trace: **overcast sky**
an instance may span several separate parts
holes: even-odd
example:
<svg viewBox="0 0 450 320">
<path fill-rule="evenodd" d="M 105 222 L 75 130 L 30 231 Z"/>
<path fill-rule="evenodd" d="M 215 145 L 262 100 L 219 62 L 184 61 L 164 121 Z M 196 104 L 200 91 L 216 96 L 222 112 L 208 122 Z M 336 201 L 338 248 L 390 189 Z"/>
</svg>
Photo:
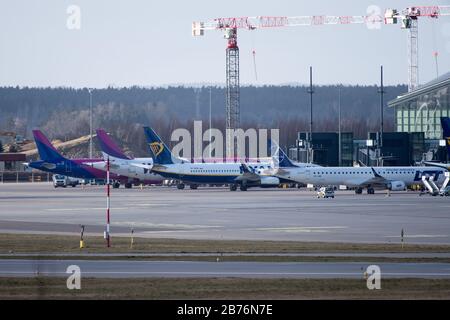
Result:
<svg viewBox="0 0 450 320">
<path fill-rule="evenodd" d="M 450 5 L 450 0 L 421 1 L 417 3 L 407 0 L 317 0 L 230 0 L 226 1 L 204 0 L 176 1 L 130 0 L 126 1 L 100 0 L 8 0 L 0 0 L 0 85 L 97 87 L 116 86 L 154 86 L 174 84 L 225 83 L 225 41 L 220 31 L 207 31 L 205 37 L 191 37 L 191 21 L 206 21 L 218 17 L 271 15 L 282 16 L 311 15 L 366 15 L 369 5 L 379 6 L 383 11 L 394 4 L 399 9 L 412 5 Z M 378 30 L 370 30 L 364 25 L 342 25 L 336 26 L 293 27 L 239 32 L 241 84 L 281 84 L 308 81 L 308 68 L 311 64 L 315 70 L 314 81 L 318 84 L 373 84 L 378 82 L 380 65 L 384 65 L 386 84 L 407 83 L 407 32 L 398 25 L 383 26 Z M 439 51 L 439 74 L 450 71 L 450 16 L 437 19 L 422 18 L 419 23 L 420 66 L 419 79 L 422 84 L 437 76 L 432 52 Z M 67 26 L 69 5 L 78 5 L 81 11 L 80 29 L 71 30 Z M 252 50 L 256 51 L 257 81 L 253 69 Z"/>
</svg>

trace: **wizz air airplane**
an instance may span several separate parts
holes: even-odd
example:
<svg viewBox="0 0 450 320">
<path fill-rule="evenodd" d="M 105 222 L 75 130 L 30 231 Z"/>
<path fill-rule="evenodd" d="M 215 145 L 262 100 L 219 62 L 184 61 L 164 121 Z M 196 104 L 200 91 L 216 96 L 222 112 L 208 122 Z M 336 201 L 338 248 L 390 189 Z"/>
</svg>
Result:
<svg viewBox="0 0 450 320">
<path fill-rule="evenodd" d="M 58 152 L 47 138 L 40 130 L 33 130 L 33 134 L 39 154 L 41 160 L 31 162 L 27 164 L 29 167 L 43 171 L 68 176 L 85 179 L 105 179 L 107 174 L 103 171 L 92 167 L 90 164 L 103 161 L 103 159 L 67 159 Z M 129 178 L 112 174 L 111 179 L 122 181 L 126 180 Z"/>
<path fill-rule="evenodd" d="M 448 170 L 441 168 L 433 168 L 425 166 L 415 167 L 317 167 L 296 167 L 291 164 L 284 162 L 280 163 L 280 167 L 274 172 L 277 177 L 305 184 L 313 184 L 314 186 L 345 185 L 348 187 L 355 187 L 355 193 L 360 194 L 362 193 L 363 188 L 367 188 L 367 194 L 374 194 L 376 189 L 386 189 L 394 191 L 406 190 L 407 186 L 415 184 L 421 184 L 424 176 L 429 181 L 440 184 L 446 180 L 445 173 Z M 279 147 L 278 149 L 280 153 L 279 158 L 287 157 Z"/>
<path fill-rule="evenodd" d="M 231 191 L 235 191 L 239 185 L 240 191 L 245 191 L 250 187 L 274 187 L 279 185 L 282 179 L 278 178 L 266 173 L 273 171 L 272 161 L 245 164 L 237 163 L 190 163 L 173 155 L 170 150 L 156 133 L 150 127 L 144 127 L 146 137 L 154 162 L 152 171 L 160 175 L 169 179 L 174 179 L 182 181 L 177 187 L 184 190 L 185 184 L 189 184 L 191 189 L 196 189 L 199 184 L 228 184 Z"/>
<path fill-rule="evenodd" d="M 156 184 L 161 184 L 165 178 L 150 171 L 153 165 L 153 158 L 131 158 L 125 155 L 123 151 L 118 146 L 103 129 L 96 130 L 98 140 L 102 151 L 103 157 L 101 161 L 92 163 L 91 166 L 102 171 L 107 171 L 107 163 L 106 161 L 109 157 L 110 165 L 110 172 L 115 173 L 113 174 L 124 176 L 129 178 L 129 181 L 125 183 L 125 188 L 131 188 L 133 183 Z M 114 187 L 118 187 L 118 185 L 114 183 Z"/>
</svg>

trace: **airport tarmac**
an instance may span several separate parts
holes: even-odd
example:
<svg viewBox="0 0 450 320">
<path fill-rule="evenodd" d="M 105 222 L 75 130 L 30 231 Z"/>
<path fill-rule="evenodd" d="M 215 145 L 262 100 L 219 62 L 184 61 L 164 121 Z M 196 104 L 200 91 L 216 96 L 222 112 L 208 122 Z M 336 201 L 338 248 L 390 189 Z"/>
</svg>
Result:
<svg viewBox="0 0 450 320">
<path fill-rule="evenodd" d="M 368 266 L 373 263 L 355 262 L 337 262 L 323 263 L 291 262 L 287 263 L 273 262 L 202 262 L 180 261 L 105 261 L 99 260 L 95 261 L 79 260 L 0 260 L 0 277 L 13 277 L 60 276 L 67 277 L 71 272 L 67 272 L 68 266 L 79 266 L 82 277 L 111 278 L 139 278 L 158 277 L 171 278 L 208 277 L 267 278 L 344 278 L 363 279 Z M 446 263 L 377 263 L 383 278 L 450 278 L 450 264 Z"/>
<path fill-rule="evenodd" d="M 260 240 L 399 243 L 402 228 L 407 243 L 435 243 L 450 244 L 450 197 L 419 196 L 417 192 L 393 192 L 390 198 L 381 191 L 374 195 L 356 195 L 351 191 L 337 191 L 335 199 L 317 199 L 313 191 L 293 189 L 267 189 L 253 188 L 246 192 L 231 192 L 226 188 L 206 188 L 178 190 L 174 187 L 146 187 L 142 190 L 136 187 L 132 189 L 112 189 L 111 202 L 111 214 L 112 236 L 129 234 L 131 228 L 135 228 L 135 236 L 142 237 L 225 240 L 229 239 Z M 86 233 L 100 234 L 104 231 L 106 198 L 104 186 L 92 186 L 54 189 L 50 183 L 0 184 L 0 232 L 65 233 L 79 234 L 80 224 L 86 225 Z"/>
</svg>

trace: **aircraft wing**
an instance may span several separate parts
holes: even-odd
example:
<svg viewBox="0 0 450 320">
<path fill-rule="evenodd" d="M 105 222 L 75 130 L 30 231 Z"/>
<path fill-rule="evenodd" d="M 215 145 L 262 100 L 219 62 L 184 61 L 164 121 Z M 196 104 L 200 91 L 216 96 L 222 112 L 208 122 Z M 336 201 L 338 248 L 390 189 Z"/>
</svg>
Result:
<svg viewBox="0 0 450 320">
<path fill-rule="evenodd" d="M 282 176 L 286 176 L 290 174 L 291 174 L 291 170 L 289 169 L 282 168 L 278 168 L 274 170 L 274 175 L 284 177 Z"/>
<path fill-rule="evenodd" d="M 241 166 L 243 173 L 234 180 L 239 181 L 244 181 L 257 182 L 261 180 L 261 179 L 260 175 L 257 174 L 250 170 L 248 166 L 246 164 L 242 163 Z"/>
<path fill-rule="evenodd" d="M 373 177 L 367 178 L 358 178 L 348 179 L 345 183 L 346 185 L 357 186 L 361 186 L 359 187 L 366 186 L 380 186 L 384 187 L 389 184 L 390 181 L 382 176 L 376 172 L 374 168 L 372 167 L 371 169 L 373 173 Z"/>
<path fill-rule="evenodd" d="M 144 174 L 146 174 L 150 172 L 152 170 L 153 166 L 153 165 L 140 164 L 136 163 L 132 163 L 131 165 L 130 163 L 130 167 L 134 167 L 136 168 L 143 169 Z"/>
<path fill-rule="evenodd" d="M 163 171 L 163 172 L 167 170 L 167 166 L 158 164 L 153 164 L 151 170 L 152 171 L 158 172 L 159 171 Z"/>
<path fill-rule="evenodd" d="M 444 163 L 428 162 L 424 162 L 425 165 L 429 166 L 440 167 L 450 171 L 450 163 Z"/>
<path fill-rule="evenodd" d="M 153 165 L 149 165 L 134 163 L 130 164 L 130 166 L 133 166 L 139 168 L 150 170 L 152 169 Z"/>
<path fill-rule="evenodd" d="M 82 163 L 82 165 L 89 166 L 100 170 L 107 171 L 107 162 L 105 161 L 101 161 L 99 162 L 88 162 Z M 119 169 L 120 167 L 120 166 L 114 163 L 110 162 L 110 169 Z"/>
</svg>

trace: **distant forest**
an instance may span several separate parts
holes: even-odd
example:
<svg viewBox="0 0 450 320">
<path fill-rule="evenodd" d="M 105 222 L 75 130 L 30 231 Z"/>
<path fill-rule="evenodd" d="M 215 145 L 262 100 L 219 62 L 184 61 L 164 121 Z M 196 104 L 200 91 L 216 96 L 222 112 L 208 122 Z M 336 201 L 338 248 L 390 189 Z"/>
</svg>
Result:
<svg viewBox="0 0 450 320">
<path fill-rule="evenodd" d="M 210 87 L 197 88 L 180 86 L 163 88 L 145 88 L 139 87 L 96 89 L 92 91 L 94 128 L 103 128 L 112 133 L 118 142 L 133 156 L 145 155 L 145 145 L 142 125 L 152 125 L 164 140 L 169 141 L 172 130 L 183 127 L 189 129 L 193 126 L 193 120 L 204 120 L 204 130 L 208 129 Z M 39 128 L 52 139 L 66 140 L 89 134 L 89 94 L 87 89 L 54 88 L 0 87 L 0 130 L 9 131 L 31 138 L 31 129 Z M 243 128 L 253 127 L 260 128 L 280 128 L 280 143 L 285 146 L 294 143 L 297 131 L 309 131 L 309 95 L 305 86 L 243 86 L 241 90 L 241 123 Z M 377 86 L 341 86 L 342 131 L 353 131 L 356 137 L 365 138 L 367 131 L 378 131 L 380 97 Z M 338 108 L 339 86 L 335 85 L 314 87 L 313 103 L 314 109 L 313 118 L 315 131 L 338 131 Z M 225 89 L 221 87 L 211 87 L 212 123 L 214 128 L 224 129 L 225 124 Z M 385 86 L 385 102 L 391 100 L 407 91 L 406 85 Z M 394 112 L 385 106 L 385 131 L 393 130 Z"/>
</svg>

